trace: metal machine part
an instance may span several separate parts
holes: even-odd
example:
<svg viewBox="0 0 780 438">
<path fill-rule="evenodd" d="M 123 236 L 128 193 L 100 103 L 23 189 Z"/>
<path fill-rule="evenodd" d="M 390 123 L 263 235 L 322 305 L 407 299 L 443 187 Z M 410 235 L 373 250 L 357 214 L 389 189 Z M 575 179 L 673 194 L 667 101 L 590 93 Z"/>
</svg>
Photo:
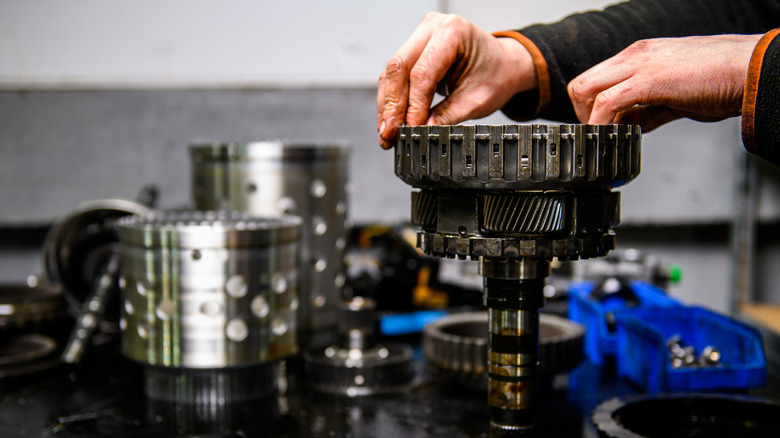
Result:
<svg viewBox="0 0 780 438">
<path fill-rule="evenodd" d="M 36 334 L 21 334 L 19 335 L 3 336 L 0 340 L 0 379 L 31 374 L 49 369 L 60 363 L 56 351 L 57 345 L 55 341 L 47 336 Z"/>
<path fill-rule="evenodd" d="M 206 404 L 235 402 L 266 395 L 276 388 L 277 362 L 297 352 L 296 331 L 296 312 L 298 308 L 298 245 L 302 220 L 298 217 L 256 218 L 244 213 L 204 212 L 170 212 L 123 218 L 119 223 L 123 262 L 120 281 L 122 299 L 120 324 L 123 336 L 122 351 L 129 358 L 146 365 L 146 394 L 153 399 Z"/>
<path fill-rule="evenodd" d="M 719 438 L 748 436 L 753 437 L 773 437 L 780 436 L 780 405 L 765 399 L 735 395 L 707 394 L 676 394 L 653 397 L 635 398 L 613 398 L 602 403 L 593 412 L 592 419 L 601 437 L 611 438 L 676 437 L 706 437 Z"/>
<path fill-rule="evenodd" d="M 486 386 L 478 383 L 487 378 L 487 362 L 488 316 L 486 311 L 453 314 L 427 325 L 423 332 L 423 353 L 427 361 L 437 369 L 452 376 L 473 380 L 470 386 Z M 584 327 L 565 318 L 541 313 L 539 323 L 539 374 L 548 376 L 570 371 L 581 362 L 583 355 Z"/>
<path fill-rule="evenodd" d="M 397 138 L 395 153 L 395 173 L 401 179 L 421 191 L 412 194 L 412 222 L 420 226 L 417 245 L 426 253 L 439 256 L 478 259 L 483 279 L 483 299 L 488 308 L 489 339 L 488 358 L 488 401 L 491 411 L 491 432 L 497 435 L 522 434 L 529 431 L 534 421 L 538 376 L 539 310 L 544 304 L 543 290 L 552 259 L 573 260 L 603 256 L 615 246 L 613 228 L 619 221 L 619 193 L 610 190 L 637 177 L 640 161 L 640 130 L 636 125 L 535 125 L 475 125 L 402 127 Z"/>
<path fill-rule="evenodd" d="M 0 329 L 13 328 L 24 328 L 31 325 L 36 326 L 46 322 L 52 322 L 65 317 L 65 305 L 61 289 L 57 286 L 46 284 L 40 284 L 33 287 L 26 285 L 0 285 Z"/>
<path fill-rule="evenodd" d="M 54 284 L 61 284 L 71 314 L 77 316 L 81 313 L 82 307 L 99 275 L 98 274 L 113 254 L 119 254 L 119 239 L 116 222 L 119 218 L 130 215 L 145 215 L 151 213 L 151 209 L 137 202 L 123 199 L 103 199 L 82 203 L 57 221 L 52 227 L 44 242 L 43 251 L 43 265 L 47 280 Z"/>
<path fill-rule="evenodd" d="M 199 210 L 217 210 L 246 211 L 259 216 L 277 215 L 284 213 L 297 215 L 303 218 L 301 257 L 299 336 L 307 345 L 317 346 L 329 341 L 320 337 L 335 330 L 337 307 L 342 298 L 342 291 L 345 281 L 343 255 L 346 244 L 346 227 L 348 200 L 348 166 L 349 148 L 341 144 L 280 141 L 276 140 L 239 143 L 203 143 L 190 146 L 194 207 Z"/>
<path fill-rule="evenodd" d="M 679 282 L 682 273 L 678 266 L 664 264 L 659 257 L 632 248 L 621 250 L 617 250 L 600 259 L 587 263 L 571 263 L 571 280 L 576 281 L 590 281 L 597 282 L 609 277 L 620 278 L 631 280 L 641 280 L 665 288 L 671 283 Z"/>
<path fill-rule="evenodd" d="M 62 353 L 64 363 L 79 364 L 92 337 L 102 323 L 105 329 L 115 332 L 118 315 L 110 313 L 108 309 L 118 309 L 117 279 L 120 263 L 120 249 L 117 222 L 121 217 L 136 214 L 148 214 L 152 211 L 142 203 L 121 199 L 104 199 L 82 203 L 58 221 L 47 235 L 43 249 L 43 264 L 48 281 L 63 286 L 64 294 L 70 313 L 77 318 L 75 327 Z M 140 195 L 148 201 L 153 201 L 151 189 L 146 188 Z"/>
<path fill-rule="evenodd" d="M 346 395 L 351 397 L 399 391 L 410 387 L 413 379 L 411 350 L 407 345 L 391 343 L 378 343 L 375 338 L 376 313 L 376 303 L 370 299 L 357 297 L 339 305 L 339 343 L 322 348 L 317 348 L 304 353 L 307 378 L 312 387 L 323 392 Z"/>
</svg>

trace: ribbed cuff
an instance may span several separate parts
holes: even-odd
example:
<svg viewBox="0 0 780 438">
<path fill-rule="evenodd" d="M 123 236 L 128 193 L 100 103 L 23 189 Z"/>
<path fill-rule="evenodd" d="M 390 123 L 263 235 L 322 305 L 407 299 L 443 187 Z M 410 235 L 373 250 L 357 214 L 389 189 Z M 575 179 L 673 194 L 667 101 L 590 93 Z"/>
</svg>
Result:
<svg viewBox="0 0 780 438">
<path fill-rule="evenodd" d="M 753 52 L 750 63 L 743 96 L 742 117 L 742 137 L 745 148 L 750 152 L 777 164 L 778 160 L 777 140 L 772 133 L 780 118 L 778 113 L 777 104 L 773 96 L 779 92 L 776 88 L 780 86 L 780 78 L 776 69 L 779 63 L 777 43 L 771 44 L 780 33 L 780 29 L 776 29 L 767 33 L 760 39 Z"/>
</svg>

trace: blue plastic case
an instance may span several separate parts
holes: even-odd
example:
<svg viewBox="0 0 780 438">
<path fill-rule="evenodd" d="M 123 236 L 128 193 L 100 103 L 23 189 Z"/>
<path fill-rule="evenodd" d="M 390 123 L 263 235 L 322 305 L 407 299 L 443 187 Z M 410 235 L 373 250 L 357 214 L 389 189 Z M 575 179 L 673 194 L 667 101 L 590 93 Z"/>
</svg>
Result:
<svg viewBox="0 0 780 438">
<path fill-rule="evenodd" d="M 598 365 L 603 365 L 606 359 L 615 355 L 617 340 L 616 332 L 609 332 L 606 320 L 607 313 L 615 313 L 629 309 L 626 303 L 618 299 L 609 299 L 603 302 L 589 297 L 594 288 L 593 282 L 575 282 L 570 284 L 568 295 L 568 313 L 569 319 L 583 324 L 586 328 L 584 347 L 586 357 L 591 362 Z M 683 307 L 682 303 L 670 297 L 661 289 L 654 285 L 641 281 L 631 281 L 630 286 L 641 303 L 632 309 L 645 308 L 664 308 Z"/>
<path fill-rule="evenodd" d="M 616 361 L 618 376 L 626 378 L 643 388 L 649 393 L 672 391 L 708 390 L 740 390 L 764 385 L 766 380 L 766 365 L 760 331 L 740 322 L 701 307 L 662 308 L 646 309 L 616 313 L 617 335 L 617 356 Z M 673 368 L 669 356 L 667 340 L 676 335 L 680 336 L 685 345 L 692 345 L 697 353 L 709 345 L 720 350 L 722 358 L 719 365 Z"/>
</svg>

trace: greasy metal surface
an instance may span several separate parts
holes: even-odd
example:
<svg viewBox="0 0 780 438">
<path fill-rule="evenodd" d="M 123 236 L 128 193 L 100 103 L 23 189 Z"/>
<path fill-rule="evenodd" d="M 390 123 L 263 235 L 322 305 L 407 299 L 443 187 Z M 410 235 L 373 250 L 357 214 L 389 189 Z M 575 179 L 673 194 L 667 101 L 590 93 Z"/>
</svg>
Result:
<svg viewBox="0 0 780 438">
<path fill-rule="evenodd" d="M 301 220 L 296 217 L 257 218 L 247 214 L 204 212 L 172 212 L 143 217 L 136 216 L 120 219 L 123 262 L 120 284 L 122 291 L 122 351 L 129 357 L 144 364 L 178 368 L 210 368 L 261 363 L 280 359 L 297 352 L 296 330 L 298 242 Z"/>
<path fill-rule="evenodd" d="M 354 349 L 332 346 L 316 349 L 305 353 L 307 380 L 312 388 L 326 393 L 341 394 L 351 397 L 388 393 L 401 392 L 411 388 L 413 377 L 411 365 L 412 351 L 408 346 L 396 343 L 380 343 L 367 349 Z"/>
<path fill-rule="evenodd" d="M 83 364 L 83 368 L 66 373 L 61 369 L 29 377 L 0 381 L 0 429 L 4 438 L 45 437 L 53 436 L 67 438 L 107 436 L 113 437 L 154 438 L 177 436 L 237 437 L 268 436 L 287 438 L 363 437 L 395 438 L 400 436 L 466 438 L 487 437 L 489 432 L 489 416 L 483 392 L 459 389 L 427 372 L 420 361 L 413 362 L 415 373 L 421 383 L 404 393 L 368 396 L 357 399 L 319 395 L 303 385 L 300 372 L 288 365 L 289 385 L 281 396 L 237 404 L 227 404 L 208 411 L 195 411 L 193 405 L 161 403 L 144 398 L 141 367 L 117 355 L 116 345 L 103 345 L 93 350 L 94 356 Z M 539 437 L 593 438 L 598 435 L 590 419 L 591 412 L 603 401 L 618 396 L 637 395 L 635 388 L 615 378 L 615 370 L 584 362 L 565 378 L 559 378 L 542 386 L 537 412 L 536 432 Z M 752 392 L 764 396 L 780 394 L 777 381 L 770 380 L 770 388 Z"/>
<path fill-rule="evenodd" d="M 705 394 L 675 394 L 653 397 L 638 397 L 616 398 L 605 401 L 594 410 L 593 419 L 601 437 L 612 438 L 631 438 L 654 437 L 677 438 L 702 437 L 716 438 L 749 437 L 767 438 L 780 436 L 780 404 L 761 399 L 737 395 Z"/>
<path fill-rule="evenodd" d="M 56 353 L 57 343 L 47 336 L 36 334 L 4 334 L 0 341 L 0 379 L 15 378 L 25 375 L 34 374 L 58 365 L 59 359 Z"/>
<path fill-rule="evenodd" d="M 0 387 L 0 427 L 4 438 L 19 438 L 32 436 L 83 437 L 105 436 L 142 438 L 180 436 L 200 436 L 233 438 L 249 436 L 270 436 L 284 438 L 366 437 L 395 438 L 400 436 L 465 438 L 487 437 L 489 418 L 483 392 L 459 390 L 446 381 L 427 374 L 421 362 L 414 361 L 414 370 L 421 383 L 408 391 L 387 395 L 372 395 L 356 399 L 320 394 L 303 385 L 301 374 L 288 366 L 289 385 L 283 395 L 244 403 L 215 406 L 210 410 L 195 411 L 193 404 L 171 404 L 148 399 L 143 395 L 142 372 L 139 366 L 117 355 L 114 347 L 103 346 L 93 350 L 95 361 L 87 361 L 82 369 L 69 373 L 57 370 L 27 379 L 16 379 Z M 578 382 L 559 380 L 546 389 L 540 402 L 538 431 L 546 436 L 577 437 L 594 435 L 587 419 L 593 407 L 606 397 L 634 393 L 630 388 L 594 367 L 583 368 Z M 600 381 L 598 388 L 580 385 Z"/>
<path fill-rule="evenodd" d="M 375 330 L 376 318 L 376 301 L 369 298 L 355 297 L 338 304 L 339 318 L 338 324 L 339 340 L 334 344 L 305 351 L 303 355 L 308 384 L 313 388 L 326 393 L 341 394 L 351 397 L 384 393 L 399 392 L 410 388 L 414 377 L 411 369 L 412 351 L 408 345 L 391 342 L 378 342 Z"/>
<path fill-rule="evenodd" d="M 543 289 L 551 258 L 562 260 L 605 256 L 614 246 L 613 227 L 619 223 L 619 194 L 610 192 L 612 188 L 625 184 L 638 175 L 640 162 L 640 128 L 632 125 L 469 125 L 401 127 L 396 141 L 394 169 L 400 180 L 423 191 L 412 196 L 412 221 L 423 229 L 418 234 L 418 247 L 428 254 L 447 257 L 480 259 L 484 281 L 484 303 L 488 308 L 489 339 L 487 356 L 488 396 L 493 430 L 502 434 L 524 430 L 533 425 L 539 381 L 539 309 L 544 303 Z"/>
<path fill-rule="evenodd" d="M 346 224 L 348 209 L 348 163 L 350 149 L 345 144 L 271 140 L 270 141 L 201 143 L 190 146 L 192 169 L 192 195 L 196 209 L 204 210 L 225 209 L 236 211 L 247 211 L 261 217 L 286 213 L 303 217 L 300 257 L 300 299 L 299 322 L 301 340 L 317 334 L 336 325 L 336 309 L 345 279 L 343 271 L 343 252 L 346 242 Z"/>
<path fill-rule="evenodd" d="M 61 288 L 53 285 L 41 284 L 31 287 L 25 284 L 9 284 L 0 286 L 0 329 L 17 327 L 25 327 L 31 325 L 37 325 L 43 322 L 50 322 L 65 316 L 65 305 Z"/>
<path fill-rule="evenodd" d="M 640 128 L 634 125 L 509 124 L 497 125 L 408 126 L 400 128 L 395 149 L 395 174 L 410 186 L 421 188 L 447 188 L 489 190 L 544 190 L 565 188 L 572 189 L 589 189 L 620 186 L 639 174 L 641 141 Z"/>
</svg>

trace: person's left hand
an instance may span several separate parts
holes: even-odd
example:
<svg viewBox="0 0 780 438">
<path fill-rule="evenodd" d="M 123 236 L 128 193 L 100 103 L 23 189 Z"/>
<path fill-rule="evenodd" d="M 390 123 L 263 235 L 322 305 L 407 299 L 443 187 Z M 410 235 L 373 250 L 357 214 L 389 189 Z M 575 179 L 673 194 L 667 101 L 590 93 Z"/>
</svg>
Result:
<svg viewBox="0 0 780 438">
<path fill-rule="evenodd" d="M 683 116 L 700 121 L 717 121 L 740 114 L 745 83 L 752 52 L 762 35 L 716 35 L 678 38 L 663 38 L 638 41 L 616 55 L 589 69 L 569 83 L 568 90 L 576 113 L 581 122 L 591 124 L 630 123 L 639 124 L 645 132 Z"/>
</svg>

